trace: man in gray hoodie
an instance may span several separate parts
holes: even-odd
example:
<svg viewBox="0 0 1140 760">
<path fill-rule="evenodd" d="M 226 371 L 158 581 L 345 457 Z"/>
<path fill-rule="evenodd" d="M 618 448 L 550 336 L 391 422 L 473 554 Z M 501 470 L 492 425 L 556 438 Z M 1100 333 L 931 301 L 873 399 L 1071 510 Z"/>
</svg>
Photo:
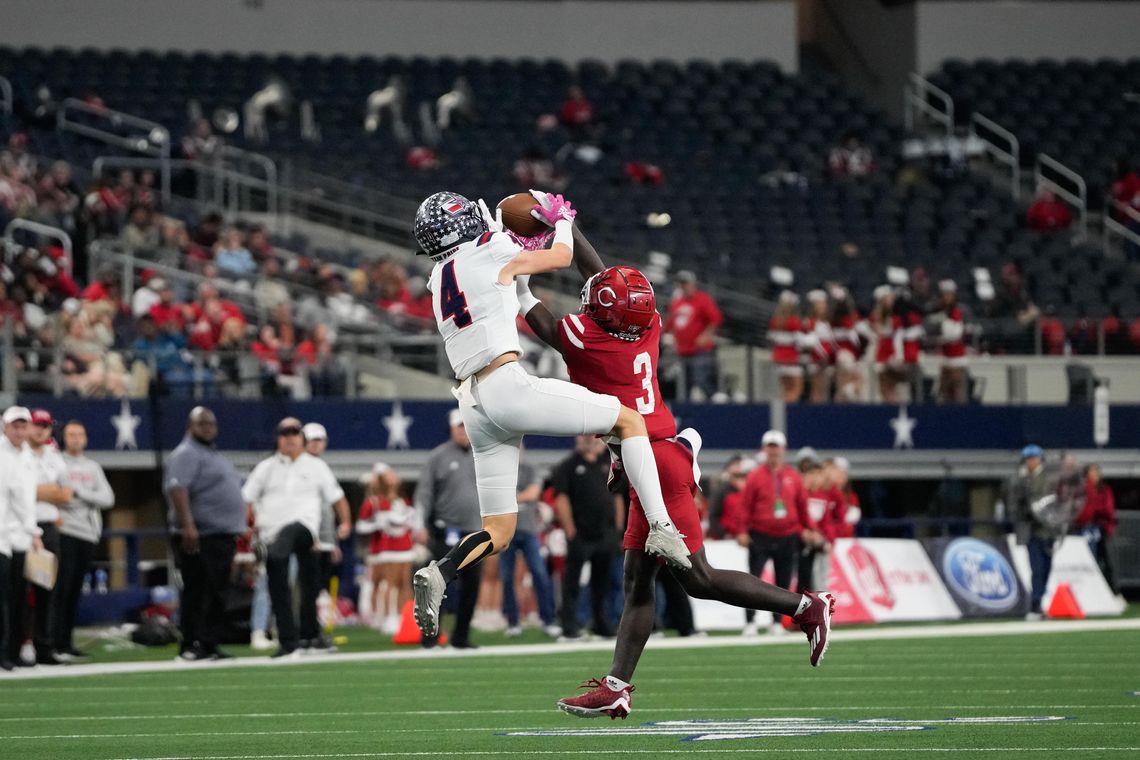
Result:
<svg viewBox="0 0 1140 760">
<path fill-rule="evenodd" d="M 73 420 L 65 425 L 62 432 L 64 447 L 63 459 L 66 467 L 60 484 L 72 490 L 73 498 L 59 509 L 61 522 L 59 528 L 60 555 L 52 617 L 51 629 L 56 657 L 61 660 L 73 661 L 87 656 L 73 645 L 73 633 L 83 580 L 90 566 L 101 539 L 103 524 L 102 512 L 114 507 L 115 496 L 102 468 L 98 463 L 84 455 L 87 444 L 87 433 L 83 424 Z"/>
</svg>

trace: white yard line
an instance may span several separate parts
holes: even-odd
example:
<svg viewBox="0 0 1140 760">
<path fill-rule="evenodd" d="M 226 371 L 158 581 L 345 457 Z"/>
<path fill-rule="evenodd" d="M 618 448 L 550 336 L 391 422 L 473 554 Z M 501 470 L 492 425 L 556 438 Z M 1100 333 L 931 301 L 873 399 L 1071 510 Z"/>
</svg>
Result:
<svg viewBox="0 0 1140 760">
<path fill-rule="evenodd" d="M 1010 752 L 1027 753 L 1115 752 L 1128 753 L 1140 752 L 1140 747 L 1101 746 L 1097 747 L 1003 747 L 843 748 L 721 748 L 649 749 L 616 749 L 608 746 L 603 752 L 607 755 L 725 754 L 812 753 L 881 753 L 900 754 L 941 752 L 946 753 L 980 753 L 985 752 L 1006 753 Z M 114 758 L 110 760 L 305 760 L 321 758 L 380 758 L 403 757 L 439 757 L 439 751 L 423 752 L 378 751 L 359 753 L 314 753 L 296 754 L 161 756 L 132 757 Z M 599 749 L 582 750 L 539 750 L 517 751 L 504 750 L 484 751 L 462 750 L 463 756 L 529 756 L 546 755 L 565 756 L 598 755 Z"/>
<path fill-rule="evenodd" d="M 347 718 L 395 716 L 436 716 L 549 714 L 553 708 L 553 701 L 550 709 L 511 709 L 389 710 L 317 712 L 311 711 L 235 713 L 237 712 L 207 713 L 61 716 L 57 714 L 48 716 L 1 716 L 0 723 L 56 722 L 61 724 L 68 721 L 92 722 L 150 720 L 175 720 L 203 718 L 244 720 L 251 719 L 310 718 L 314 717 Z M 1021 704 L 1008 708 L 1000 705 L 958 704 L 930 705 L 857 705 L 823 706 L 816 705 L 738 706 L 709 708 L 714 713 L 741 713 L 772 712 L 792 714 L 805 712 L 824 713 L 855 711 L 867 712 L 928 710 L 933 712 L 947 710 L 984 710 L 988 711 L 1013 709 L 1058 710 L 1085 709 L 1093 710 L 1114 709 L 1140 709 L 1140 702 L 1111 704 Z M 687 707 L 638 709 L 638 716 L 666 714 L 692 714 L 692 706 Z"/>
<path fill-rule="evenodd" d="M 273 659 L 265 657 L 235 658 L 231 660 L 191 663 L 176 661 L 112 663 L 21 669 L 13 673 L 0 675 L 0 683 L 8 681 L 77 677 L 76 676 L 217 670 L 247 667 L 286 667 L 317 664 L 455 658 L 478 658 L 611 651 L 614 645 L 612 639 L 592 642 L 490 646 L 475 650 L 456 650 L 448 648 L 310 655 L 294 659 Z M 832 646 L 840 646 L 845 642 L 1038 634 L 1140 630 L 1140 618 L 1072 621 L 1002 622 L 838 630 L 832 631 Z M 738 636 L 714 636 L 703 638 L 678 638 L 650 639 L 647 649 L 674 650 L 730 647 L 803 646 L 804 641 L 798 635 L 774 638 L 746 638 Z"/>
</svg>

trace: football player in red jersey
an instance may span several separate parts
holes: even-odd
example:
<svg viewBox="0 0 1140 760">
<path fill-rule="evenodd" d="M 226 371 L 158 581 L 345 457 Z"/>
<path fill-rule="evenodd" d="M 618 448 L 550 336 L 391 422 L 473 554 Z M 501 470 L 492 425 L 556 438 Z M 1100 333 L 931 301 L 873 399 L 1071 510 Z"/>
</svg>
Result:
<svg viewBox="0 0 1140 760">
<path fill-rule="evenodd" d="M 643 415 L 649 433 L 669 517 L 684 536 L 691 554 L 692 570 L 674 574 L 692 597 L 717 600 L 744 608 L 760 609 L 793 616 L 808 637 L 811 665 L 817 666 L 827 647 L 833 598 L 829 593 L 794 593 L 766 583 L 747 573 L 712 568 L 705 555 L 698 513 L 694 498 L 700 474 L 695 462 L 702 440 L 692 428 L 677 433 L 675 419 L 663 402 L 656 378 L 661 326 L 652 286 L 640 271 L 626 265 L 604 269 L 599 256 L 580 231 L 575 229 L 575 263 L 587 281 L 582 292 L 582 310 L 558 320 L 520 284 L 520 308 L 536 335 L 563 354 L 572 381 L 597 392 L 603 389 Z M 624 590 L 625 602 L 611 667 L 605 679 L 590 679 L 588 693 L 558 701 L 559 709 L 583 717 L 626 717 L 631 709 L 632 675 L 654 626 L 657 559 L 643 552 L 648 526 L 636 493 L 632 491 L 630 511 L 623 546 L 625 550 Z"/>
</svg>

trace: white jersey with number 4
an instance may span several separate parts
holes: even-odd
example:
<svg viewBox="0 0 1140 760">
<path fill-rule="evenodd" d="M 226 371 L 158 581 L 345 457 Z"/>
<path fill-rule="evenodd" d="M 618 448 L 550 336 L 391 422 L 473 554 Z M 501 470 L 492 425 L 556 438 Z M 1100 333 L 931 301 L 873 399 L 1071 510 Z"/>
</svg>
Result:
<svg viewBox="0 0 1140 760">
<path fill-rule="evenodd" d="M 435 265 L 428 281 L 428 287 L 432 294 L 433 310 L 439 331 L 444 339 L 447 355 L 458 380 L 464 379 L 486 366 L 499 355 L 512 351 L 523 354 L 516 326 L 519 303 L 515 284 L 501 285 L 498 281 L 499 272 L 522 250 L 506 233 L 487 233 L 462 245 L 452 257 Z"/>
</svg>

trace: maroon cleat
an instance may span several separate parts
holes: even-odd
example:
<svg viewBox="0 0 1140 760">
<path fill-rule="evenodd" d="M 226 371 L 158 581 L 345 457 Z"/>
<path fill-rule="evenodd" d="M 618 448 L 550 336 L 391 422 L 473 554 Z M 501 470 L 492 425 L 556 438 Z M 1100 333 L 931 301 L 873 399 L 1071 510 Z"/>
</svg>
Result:
<svg viewBox="0 0 1140 760">
<path fill-rule="evenodd" d="M 587 688 L 591 690 L 576 697 L 561 699 L 557 706 L 563 711 L 580 717 L 591 718 L 607 715 L 613 719 L 620 718 L 624 720 L 631 711 L 632 700 L 631 693 L 635 688 L 631 685 L 619 690 L 612 690 L 605 681 L 594 678 L 582 684 L 579 688 Z"/>
<path fill-rule="evenodd" d="M 834 610 L 835 598 L 830 592 L 804 592 L 810 600 L 809 607 L 793 619 L 806 635 L 809 643 L 809 659 L 812 666 L 817 668 L 828 648 L 832 614 Z"/>
</svg>

